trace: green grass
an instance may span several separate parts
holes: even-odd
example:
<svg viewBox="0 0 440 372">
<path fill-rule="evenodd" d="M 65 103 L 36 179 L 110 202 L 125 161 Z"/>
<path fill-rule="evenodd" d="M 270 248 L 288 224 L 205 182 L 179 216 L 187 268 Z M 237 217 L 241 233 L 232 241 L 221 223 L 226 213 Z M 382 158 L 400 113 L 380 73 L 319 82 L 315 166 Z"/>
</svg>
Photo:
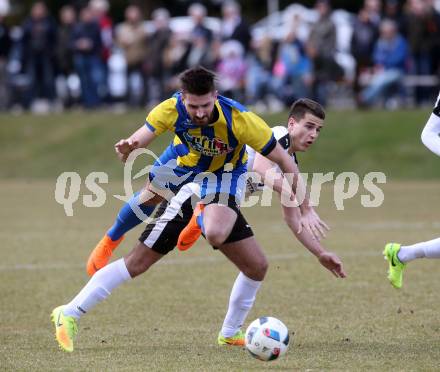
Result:
<svg viewBox="0 0 440 372">
<path fill-rule="evenodd" d="M 288 354 L 281 360 L 269 363 L 256 361 L 240 348 L 219 348 L 215 341 L 225 313 L 229 292 L 237 271 L 219 252 L 214 252 L 202 241 L 186 253 L 174 252 L 141 277 L 115 290 L 111 296 L 81 320 L 75 353 L 69 355 L 58 350 L 49 316 L 52 308 L 70 300 L 86 282 L 85 262 L 90 251 L 111 222 L 121 202 L 109 196 L 121 192 L 122 186 L 115 182 L 107 186 L 108 201 L 103 207 L 94 209 L 75 204 L 73 217 L 66 217 L 62 207 L 53 200 L 54 181 L 11 181 L 0 182 L 1 258 L 0 269 L 0 365 L 2 370 L 62 371 L 169 371 L 332 370 L 336 371 L 437 370 L 440 357 L 440 324 L 438 316 L 438 295 L 440 288 L 438 260 L 424 260 L 409 264 L 401 291 L 394 290 L 385 279 L 386 264 L 381 255 L 383 243 L 394 240 L 409 243 L 437 237 L 440 221 L 437 209 L 428 207 L 440 205 L 439 182 L 391 182 L 384 186 L 385 202 L 380 208 L 362 208 L 359 195 L 346 202 L 344 211 L 336 211 L 333 200 L 333 188 L 329 185 L 323 189 L 319 213 L 333 228 L 324 244 L 341 255 L 349 276 L 345 280 L 336 279 L 299 245 L 282 222 L 278 206 L 249 208 L 244 211 L 269 259 L 270 265 L 268 274 L 246 323 L 261 315 L 272 315 L 281 318 L 295 334 Z M 140 227 L 126 238 L 116 256 L 129 252 L 141 231 Z"/>
<path fill-rule="evenodd" d="M 114 154 L 113 145 L 116 141 L 129 135 L 144 122 L 145 112 L 137 111 L 122 115 L 102 112 L 90 113 L 77 112 L 46 116 L 33 116 L 29 115 L 15 116 L 0 115 L 0 138 L 1 153 L 0 162 L 0 177 L 20 179 L 39 178 L 53 178 L 66 171 L 76 171 L 84 178 L 92 171 L 102 171 L 109 174 L 110 180 L 121 178 L 123 174 L 122 167 Z M 368 172 L 380 170 L 388 174 L 394 179 L 434 179 L 440 176 L 438 161 L 421 143 L 420 138 L 421 129 L 429 116 L 429 110 L 415 110 L 411 111 L 387 112 L 383 111 L 361 112 L 349 111 L 328 113 L 325 127 L 319 140 L 306 156 L 299 154 L 302 170 L 309 172 L 333 172 L 354 171 L 362 175 Z M 170 135 L 159 137 L 150 148 L 159 155 L 170 139 Z M 285 122 L 287 113 L 265 116 L 270 125 L 278 125 Z"/>
<path fill-rule="evenodd" d="M 439 160 L 422 145 L 418 136 L 429 114 L 429 110 L 392 112 L 329 112 L 321 138 L 307 155 L 298 155 L 303 172 L 331 172 L 354 171 L 361 176 L 368 171 L 385 171 L 388 181 L 383 187 L 385 200 L 380 208 L 361 207 L 361 194 L 367 194 L 363 188 L 338 211 L 335 206 L 332 183 L 324 185 L 318 212 L 332 229 L 325 244 L 340 255 L 348 273 L 348 279 L 336 280 L 296 241 L 281 219 L 278 206 L 249 208 L 244 211 L 269 259 L 269 272 L 245 325 L 261 315 L 273 315 L 283 320 L 295 335 L 287 357 L 272 363 L 257 362 L 240 348 L 220 348 L 215 343 L 226 309 L 229 292 L 238 271 L 218 252 L 214 252 L 202 241 L 186 253 L 174 252 L 144 275 L 114 291 L 110 298 L 82 319 L 74 353 L 70 356 L 58 350 L 49 317 L 52 308 L 69 300 L 86 284 L 85 262 L 90 251 L 112 222 L 122 203 L 111 195 L 125 193 L 120 181 L 124 172 L 113 151 L 113 143 L 140 127 L 145 115 L 142 111 L 121 115 L 105 113 L 72 113 L 48 116 L 0 116 L 0 242 L 0 370 L 65 371 L 167 371 L 333 370 L 338 371 L 437 370 L 440 357 L 440 324 L 438 320 L 439 260 L 426 260 L 409 263 L 402 291 L 394 290 L 386 280 L 386 264 L 381 255 L 384 243 L 390 241 L 412 243 L 437 237 L 440 221 L 437 207 L 440 203 Z M 56 177 L 64 171 L 77 171 L 83 180 L 92 170 L 109 173 L 109 183 L 101 185 L 108 198 L 101 208 L 84 208 L 81 196 L 91 193 L 83 186 L 72 217 L 67 217 L 62 206 L 55 202 L 54 194 Z M 141 231 L 140 227 L 126 238 L 115 256 L 120 257 L 131 249 Z M 157 140 L 152 149 L 158 154 L 169 140 L 169 136 Z M 266 117 L 271 126 L 285 122 L 284 114 Z"/>
</svg>

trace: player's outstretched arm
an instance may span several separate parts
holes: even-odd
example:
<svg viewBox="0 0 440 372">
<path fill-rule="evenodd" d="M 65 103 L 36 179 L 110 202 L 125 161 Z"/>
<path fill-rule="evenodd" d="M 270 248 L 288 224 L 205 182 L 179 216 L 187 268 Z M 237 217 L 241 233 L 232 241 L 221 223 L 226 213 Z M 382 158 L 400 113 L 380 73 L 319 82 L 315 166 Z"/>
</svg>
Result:
<svg viewBox="0 0 440 372">
<path fill-rule="evenodd" d="M 326 250 L 318 240 L 314 238 L 313 234 L 308 229 L 304 229 L 300 232 L 297 231 L 300 224 L 301 213 L 299 208 L 295 208 L 283 206 L 283 216 L 286 223 L 297 238 L 302 244 L 306 248 L 314 255 L 315 255 L 321 264 L 323 266 L 333 273 L 336 277 L 345 278 L 346 274 L 343 268 L 343 264 L 337 255 Z"/>
<path fill-rule="evenodd" d="M 329 270 L 335 277 L 341 278 L 345 278 L 346 274 L 343 268 L 343 265 L 341 261 L 337 255 L 331 252 L 326 251 L 328 252 L 323 252 L 318 258 L 318 259 L 322 266 L 323 266 Z"/>
<path fill-rule="evenodd" d="M 301 175 L 298 178 L 298 189 L 303 190 L 304 194 L 302 203 L 300 203 L 301 217 L 300 229 L 302 230 L 304 228 L 310 231 L 314 237 L 318 240 L 326 237 L 325 230 L 329 231 L 330 229 L 328 225 L 321 219 L 315 210 L 310 204 L 309 193 L 307 192 L 307 188 Z"/>
<path fill-rule="evenodd" d="M 149 129 L 144 125 L 135 132 L 127 139 L 122 139 L 115 144 L 115 151 L 119 159 L 123 162 L 125 162 L 132 151 L 138 148 L 142 148 L 146 147 L 155 139 L 156 135 Z"/>
<path fill-rule="evenodd" d="M 304 229 L 308 230 L 317 241 L 321 240 L 321 238 L 326 238 L 326 231 L 330 230 L 329 226 L 321 219 L 313 207 L 309 206 L 305 211 L 301 210 L 300 224 L 300 228 L 299 233 Z"/>
<path fill-rule="evenodd" d="M 304 229 L 307 229 L 315 239 L 320 240 L 321 238 L 325 238 L 325 230 L 329 230 L 328 225 L 320 219 L 319 215 L 315 212 L 314 208 L 309 205 L 308 195 L 306 192 L 306 188 L 298 169 L 292 158 L 288 157 L 294 168 L 294 172 L 299 176 L 297 177 L 299 196 L 302 193 L 304 199 L 300 205 L 301 212 L 299 221 L 298 234 Z M 284 181 L 281 175 L 276 174 L 274 163 L 267 158 L 257 153 L 254 161 L 253 170 L 259 174 L 260 174 L 266 186 L 270 187 L 280 195 L 287 193 L 289 194 L 284 196 L 295 201 L 295 194 L 290 189 L 286 190 Z"/>
<path fill-rule="evenodd" d="M 292 160 L 290 156 L 286 153 L 279 143 L 277 143 L 273 150 L 265 157 L 270 160 L 270 161 L 278 165 L 284 175 L 289 175 L 285 178 L 292 190 L 292 192 L 295 196 L 297 193 L 297 187 L 298 183 L 299 171 L 296 165 Z M 257 163 L 258 158 L 254 159 Z"/>
</svg>

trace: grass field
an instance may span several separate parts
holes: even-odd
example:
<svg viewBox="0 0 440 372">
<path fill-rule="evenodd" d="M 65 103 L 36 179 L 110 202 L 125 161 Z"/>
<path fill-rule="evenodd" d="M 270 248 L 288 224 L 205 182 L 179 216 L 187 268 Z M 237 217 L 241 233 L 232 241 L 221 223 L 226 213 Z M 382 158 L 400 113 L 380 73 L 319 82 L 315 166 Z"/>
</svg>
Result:
<svg viewBox="0 0 440 372">
<path fill-rule="evenodd" d="M 48 315 L 52 307 L 70 300 L 87 280 L 84 264 L 90 250 L 105 230 L 120 202 L 112 199 L 103 208 L 91 209 L 78 206 L 73 217 L 66 217 L 61 206 L 53 202 L 53 184 L 45 182 L 1 182 L 2 260 L 0 266 L 1 370 L 95 370 L 160 371 L 341 370 L 436 370 L 440 356 L 440 322 L 437 314 L 440 288 L 437 261 L 414 262 L 407 270 L 403 291 L 393 290 L 385 280 L 386 265 L 380 254 L 383 243 L 395 239 L 412 242 L 437 236 L 440 220 L 436 209 L 428 209 L 428 205 L 439 205 L 438 182 L 400 182 L 386 185 L 384 207 L 369 209 L 361 208 L 359 200 L 351 200 L 344 211 L 336 211 L 332 202 L 332 188 L 325 188 L 319 212 L 333 227 L 326 244 L 341 255 L 349 276 L 344 280 L 335 279 L 295 242 L 281 220 L 277 205 L 270 208 L 257 207 L 244 210 L 269 258 L 271 268 L 248 320 L 267 314 L 281 318 L 295 334 L 290 351 L 284 359 L 268 364 L 253 360 L 244 350 L 216 347 L 215 338 L 225 313 L 228 295 L 237 271 L 217 252 L 213 252 L 203 241 L 186 254 L 174 252 L 146 274 L 115 291 L 111 297 L 82 320 L 74 354 L 68 356 L 57 349 Z M 140 232 L 140 227 L 123 242 L 118 255 L 130 250 Z M 119 188 L 108 190 L 117 194 Z"/>
<path fill-rule="evenodd" d="M 424 260 L 411 263 L 406 271 L 404 288 L 400 291 L 394 290 L 385 279 L 386 264 L 381 255 L 384 243 L 392 240 L 411 243 L 439 236 L 440 216 L 436 207 L 440 204 L 438 159 L 421 146 L 418 136 L 427 114 L 423 112 L 409 112 L 396 116 L 384 113 L 349 114 L 336 113 L 329 115 L 332 125 L 327 127 L 315 149 L 301 162 L 304 171 L 356 171 L 383 170 L 390 180 L 383 187 L 385 199 L 380 208 L 363 208 L 359 199 L 363 189 L 339 211 L 334 206 L 332 184 L 324 186 L 318 213 L 333 228 L 324 244 L 341 256 L 348 274 L 347 280 L 335 279 L 303 248 L 297 243 L 281 220 L 278 206 L 249 208 L 244 211 L 269 259 L 270 265 L 268 275 L 245 325 L 256 317 L 270 315 L 280 318 L 295 333 L 288 355 L 279 361 L 264 363 L 251 358 L 244 349 L 217 347 L 215 340 L 225 314 L 230 289 L 238 271 L 218 252 L 212 251 L 203 240 L 186 253 L 173 252 L 149 272 L 116 290 L 110 297 L 81 320 L 74 354 L 65 354 L 58 350 L 49 316 L 53 307 L 69 301 L 86 282 L 85 263 L 89 253 L 111 222 L 121 203 L 110 195 L 123 194 L 119 171 L 110 150 L 102 154 L 128 128 L 102 127 L 102 121 L 112 118 L 92 115 L 89 129 L 83 116 L 71 117 L 32 118 L 35 127 L 29 135 L 30 117 L 1 119 L 0 196 L 1 245 L 0 252 L 0 370 L 65 371 L 174 371 L 369 370 L 438 370 L 440 355 L 440 321 L 438 314 L 440 279 L 437 260 Z M 73 217 L 66 217 L 62 206 L 54 201 L 55 178 L 63 170 L 77 170 L 84 179 L 90 169 L 110 172 L 110 184 L 103 185 L 108 201 L 101 208 L 86 208 L 79 202 L 75 203 Z M 143 228 L 137 227 L 122 244 L 116 256 L 121 256 L 130 250 Z M 135 116 L 120 116 L 112 120 L 135 123 Z M 347 124 L 356 129 L 341 140 Z M 92 143 L 84 143 L 94 127 Z M 381 142 L 379 122 L 387 142 Z M 138 124 L 127 125 L 133 130 Z"/>
<path fill-rule="evenodd" d="M 78 171 L 84 178 L 90 171 L 103 171 L 109 174 L 110 179 L 122 178 L 122 168 L 114 154 L 113 145 L 116 141 L 137 129 L 143 122 L 146 113 L 140 111 L 122 115 L 107 113 L 83 113 L 77 112 L 48 116 L 10 116 L 0 115 L 0 177 L 19 179 L 54 179 L 63 171 Z M 344 111 L 328 113 L 325 126 L 321 136 L 315 146 L 305 155 L 299 154 L 300 165 L 306 172 L 331 172 L 354 171 L 361 174 L 380 169 L 394 179 L 440 179 L 440 169 L 437 158 L 431 155 L 421 143 L 420 134 L 424 124 L 429 115 L 429 109 L 392 112 L 381 111 L 363 112 Z M 159 155 L 170 139 L 167 134 L 153 142 L 151 149 Z M 285 123 L 287 113 L 264 116 L 270 125 L 279 125 Z"/>
</svg>

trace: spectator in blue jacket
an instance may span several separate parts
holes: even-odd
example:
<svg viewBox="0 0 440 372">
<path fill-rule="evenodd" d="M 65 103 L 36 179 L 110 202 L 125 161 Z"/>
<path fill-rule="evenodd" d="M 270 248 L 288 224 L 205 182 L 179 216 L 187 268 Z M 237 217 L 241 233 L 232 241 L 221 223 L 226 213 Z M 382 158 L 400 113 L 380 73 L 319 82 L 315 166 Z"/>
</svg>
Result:
<svg viewBox="0 0 440 372">
<path fill-rule="evenodd" d="M 401 92 L 402 88 L 401 82 L 405 72 L 408 58 L 408 46 L 406 41 L 398 32 L 396 23 L 391 20 L 383 20 L 380 26 L 380 35 L 375 45 L 373 55 L 374 68 L 373 75 L 369 84 L 360 94 L 360 103 L 365 106 L 371 105 L 378 101 L 382 97 L 387 99 Z"/>
</svg>

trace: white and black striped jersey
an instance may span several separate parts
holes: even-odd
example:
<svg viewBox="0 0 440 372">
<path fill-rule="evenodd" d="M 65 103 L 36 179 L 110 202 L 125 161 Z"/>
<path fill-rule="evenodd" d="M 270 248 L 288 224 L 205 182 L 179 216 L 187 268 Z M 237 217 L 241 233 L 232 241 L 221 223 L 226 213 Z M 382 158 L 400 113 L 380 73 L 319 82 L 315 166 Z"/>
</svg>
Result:
<svg viewBox="0 0 440 372">
<path fill-rule="evenodd" d="M 285 126 L 276 126 L 272 128 L 273 133 L 275 138 L 280 144 L 285 151 L 288 151 L 290 144 L 290 138 L 288 130 Z M 251 194 L 257 191 L 261 191 L 264 187 L 264 183 L 255 182 L 249 177 L 247 181 L 246 193 Z M 247 168 L 248 172 L 252 172 L 255 158 L 255 150 L 248 146 L 247 145 L 246 150 L 248 153 L 248 159 Z M 292 157 L 296 164 L 298 164 L 297 159 L 295 154 L 293 152 Z M 277 165 L 275 170 L 280 173 L 282 172 Z"/>
</svg>

